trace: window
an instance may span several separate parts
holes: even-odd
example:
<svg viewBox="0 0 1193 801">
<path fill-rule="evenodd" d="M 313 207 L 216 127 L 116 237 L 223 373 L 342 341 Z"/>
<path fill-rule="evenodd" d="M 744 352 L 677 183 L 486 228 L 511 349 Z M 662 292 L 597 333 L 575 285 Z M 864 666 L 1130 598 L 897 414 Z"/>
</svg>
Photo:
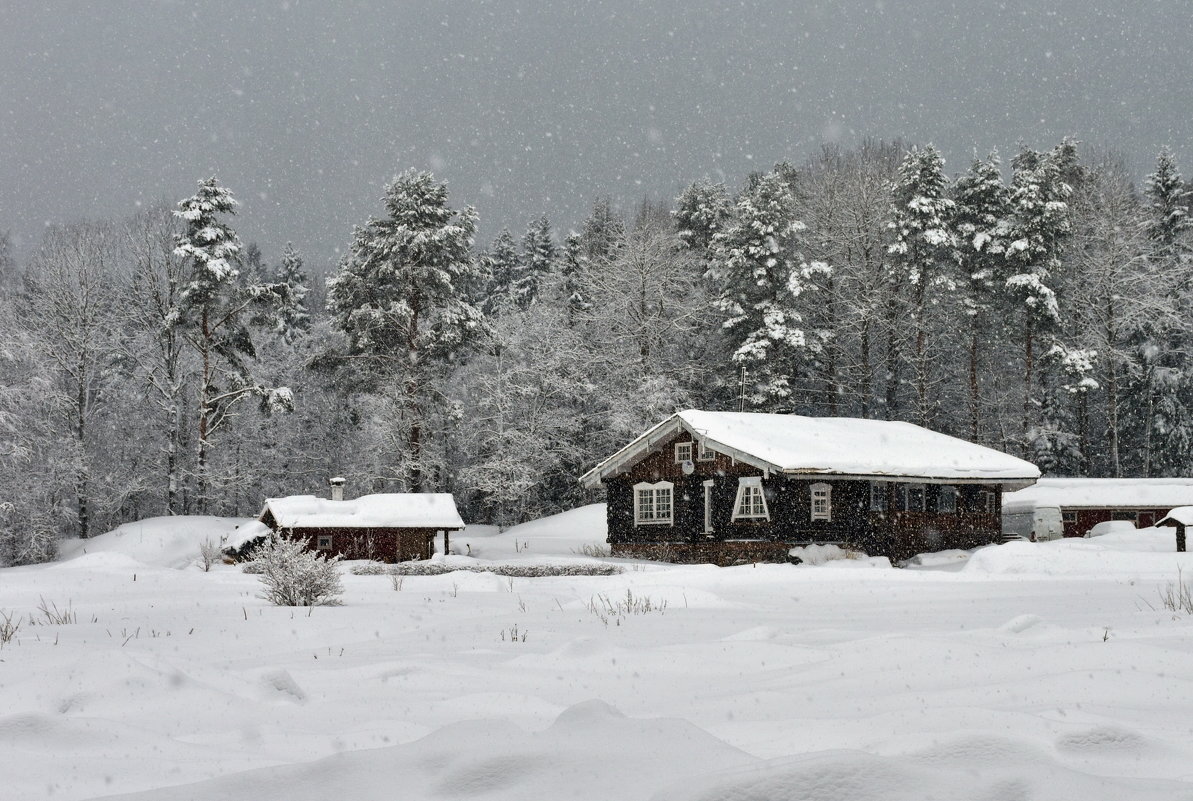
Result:
<svg viewBox="0 0 1193 801">
<path fill-rule="evenodd" d="M 332 544 L 333 539 L 331 535 L 319 535 L 317 538 L 317 549 L 324 550 L 329 550 L 333 547 Z"/>
<path fill-rule="evenodd" d="M 1129 521 L 1134 524 L 1138 522 L 1137 512 L 1133 511 L 1113 511 L 1112 514 L 1111 519 L 1117 521 Z"/>
<path fill-rule="evenodd" d="M 870 511 L 886 511 L 887 507 L 887 484 L 883 482 L 870 482 Z"/>
<path fill-rule="evenodd" d="M 983 490 L 981 493 L 981 504 L 979 508 L 986 514 L 995 514 L 997 507 L 997 497 L 995 492 L 990 490 Z"/>
<path fill-rule="evenodd" d="M 716 459 L 716 451 L 707 445 L 705 441 L 701 440 L 699 443 L 698 457 L 698 461 L 711 461 Z"/>
<path fill-rule="evenodd" d="M 831 485 L 824 483 L 818 483 L 810 485 L 811 515 L 811 521 L 831 521 Z"/>
<path fill-rule="evenodd" d="M 925 487 L 921 484 L 905 484 L 902 488 L 902 511 L 922 512 L 925 508 Z"/>
<path fill-rule="evenodd" d="M 955 487 L 948 485 L 940 486 L 937 502 L 937 509 L 938 513 L 949 514 L 955 514 L 957 509 L 957 491 Z"/>
<path fill-rule="evenodd" d="M 693 442 L 681 442 L 675 444 L 675 463 L 680 464 L 693 460 Z"/>
<path fill-rule="evenodd" d="M 1062 519 L 1063 523 L 1070 524 L 1077 524 L 1077 513 L 1074 511 L 1066 511 L 1062 513 Z"/>
<path fill-rule="evenodd" d="M 739 481 L 739 485 L 732 518 L 733 521 L 744 520 L 758 520 L 769 521 L 770 519 L 761 477 L 741 477 Z"/>
<path fill-rule="evenodd" d="M 660 524 L 671 524 L 673 520 L 673 484 L 669 482 L 659 482 L 654 484 L 641 483 L 634 486 L 635 496 L 635 521 L 637 525 Z"/>
</svg>

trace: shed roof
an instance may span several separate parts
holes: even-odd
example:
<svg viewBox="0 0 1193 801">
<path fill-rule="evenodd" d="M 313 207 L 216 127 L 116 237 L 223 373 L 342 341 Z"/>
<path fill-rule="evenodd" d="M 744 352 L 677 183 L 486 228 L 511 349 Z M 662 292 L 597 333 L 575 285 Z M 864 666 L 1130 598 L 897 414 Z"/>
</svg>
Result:
<svg viewBox="0 0 1193 801">
<path fill-rule="evenodd" d="M 1006 495 L 1003 500 L 1004 511 L 1010 511 L 1049 506 L 1073 509 L 1109 509 L 1171 508 L 1193 504 L 1193 478 L 1153 478 L 1149 479 L 1131 478 L 1059 478 L 1049 477 L 1040 479 L 1035 485 Z"/>
<path fill-rule="evenodd" d="M 1193 506 L 1184 506 L 1173 508 L 1166 516 L 1155 524 L 1157 527 L 1162 526 L 1176 527 L 1178 525 L 1193 526 Z"/>
<path fill-rule="evenodd" d="M 267 500 L 261 514 L 270 513 L 281 528 L 411 528 L 462 529 L 465 525 L 456 508 L 453 496 L 449 493 L 385 493 L 367 495 L 351 500 L 336 501 L 309 495 L 292 496 Z"/>
<path fill-rule="evenodd" d="M 586 473 L 580 480 L 587 486 L 595 486 L 609 476 L 622 471 L 652 451 L 660 442 L 686 430 L 715 450 L 762 469 L 791 474 L 834 475 L 880 478 L 900 478 L 942 481 L 999 483 L 1012 487 L 1027 487 L 1040 476 L 1035 465 L 1004 453 L 908 423 L 851 418 L 814 418 L 795 415 L 689 410 L 677 413 L 645 433 Z"/>
</svg>

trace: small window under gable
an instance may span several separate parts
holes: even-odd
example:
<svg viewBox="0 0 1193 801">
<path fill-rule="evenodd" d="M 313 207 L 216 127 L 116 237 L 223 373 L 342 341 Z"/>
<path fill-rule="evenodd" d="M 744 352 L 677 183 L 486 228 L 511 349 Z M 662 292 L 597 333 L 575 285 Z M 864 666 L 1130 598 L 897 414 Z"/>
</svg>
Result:
<svg viewBox="0 0 1193 801">
<path fill-rule="evenodd" d="M 634 497 L 635 525 L 669 524 L 673 523 L 673 486 L 671 482 L 662 481 L 653 484 L 647 483 L 639 483 L 634 486 Z"/>
<path fill-rule="evenodd" d="M 732 517 L 732 521 L 745 520 L 770 521 L 769 511 L 762 485 L 762 477 L 739 477 L 739 484 Z"/>
<path fill-rule="evenodd" d="M 937 502 L 937 509 L 938 513 L 951 514 L 955 514 L 957 509 L 957 492 L 956 488 L 950 485 L 944 485 L 939 488 L 939 492 Z"/>
<path fill-rule="evenodd" d="M 709 446 L 705 440 L 699 440 L 698 457 L 698 461 L 713 461 L 716 457 L 716 451 Z"/>
<path fill-rule="evenodd" d="M 886 511 L 887 507 L 887 484 L 884 482 L 872 481 L 870 484 L 870 511 Z"/>
<path fill-rule="evenodd" d="M 675 463 L 680 464 L 693 460 L 693 442 L 679 442 L 675 444 Z"/>
<path fill-rule="evenodd" d="M 831 521 L 832 517 L 831 495 L 832 487 L 826 483 L 815 483 L 810 486 L 811 516 L 811 521 Z"/>
</svg>

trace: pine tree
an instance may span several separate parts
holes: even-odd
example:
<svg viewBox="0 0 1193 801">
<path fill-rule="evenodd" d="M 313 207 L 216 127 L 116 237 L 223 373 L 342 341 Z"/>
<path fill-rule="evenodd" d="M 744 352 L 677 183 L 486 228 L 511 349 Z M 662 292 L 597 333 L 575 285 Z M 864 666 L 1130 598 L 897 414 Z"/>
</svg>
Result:
<svg viewBox="0 0 1193 801">
<path fill-rule="evenodd" d="M 914 363 L 916 379 L 917 411 L 919 423 L 926 426 L 930 423 L 931 411 L 929 398 L 930 362 L 927 315 L 933 292 L 954 290 L 955 284 L 948 262 L 952 249 L 951 218 L 955 204 L 946 196 L 948 183 L 943 170 L 944 160 L 931 144 L 923 149 L 914 148 L 908 152 L 900 168 L 891 225 L 896 237 L 888 251 L 892 258 L 891 268 L 895 282 L 910 284 L 912 303 L 912 317 L 915 330 Z"/>
<path fill-rule="evenodd" d="M 565 239 L 560 269 L 561 287 L 564 302 L 566 306 L 568 327 L 572 327 L 576 324 L 578 315 L 590 309 L 592 305 L 584 290 L 583 272 L 586 259 L 582 254 L 582 237 L 573 230 Z"/>
<path fill-rule="evenodd" d="M 544 285 L 555 270 L 557 251 L 548 218 L 544 215 L 529 225 L 522 242 L 522 257 L 516 277 L 511 288 L 512 296 L 518 308 L 525 310 L 537 302 Z"/>
<path fill-rule="evenodd" d="M 1034 422 L 1033 385 L 1036 377 L 1035 350 L 1037 336 L 1059 324 L 1060 313 L 1055 292 L 1049 284 L 1051 275 L 1061 266 L 1060 255 L 1064 242 L 1071 232 L 1068 200 L 1073 190 L 1065 178 L 1076 169 L 1073 142 L 1067 140 L 1047 154 L 1024 148 L 1014 159 L 1006 249 L 1004 286 L 1011 300 L 1018 305 L 1023 319 L 1023 410 L 1022 431 L 1025 439 Z"/>
<path fill-rule="evenodd" d="M 400 425 L 406 442 L 400 467 L 404 484 L 410 491 L 423 491 L 427 484 L 424 472 L 424 425 L 435 382 L 434 367 L 450 364 L 473 339 L 484 331 L 482 315 L 461 289 L 476 280 L 478 268 L 471 252 L 477 216 L 470 206 L 459 212 L 449 207 L 446 184 L 438 184 L 430 173 L 410 170 L 397 177 L 387 188 L 383 201 L 387 215 L 355 228 L 350 249 L 329 284 L 328 304 L 336 326 L 347 335 L 351 352 L 370 361 L 379 380 L 395 377 L 403 384 Z"/>
<path fill-rule="evenodd" d="M 715 234 L 721 231 L 729 221 L 732 213 L 732 204 L 724 184 L 702 180 L 691 183 L 676 200 L 676 209 L 672 214 L 679 239 L 688 248 L 702 258 L 706 258 Z"/>
<path fill-rule="evenodd" d="M 302 256 L 288 241 L 283 250 L 275 281 L 285 287 L 286 302 L 278 309 L 276 332 L 290 343 L 309 332 L 311 327 L 310 314 L 305 300 L 309 292 L 309 278 L 304 267 Z"/>
<path fill-rule="evenodd" d="M 237 201 L 214 177 L 200 182 L 197 194 L 179 202 L 175 215 L 185 224 L 185 231 L 178 235 L 175 255 L 185 260 L 189 277 L 179 296 L 179 301 L 168 322 L 177 327 L 199 355 L 201 366 L 197 420 L 196 487 L 199 513 L 207 513 L 211 483 L 209 458 L 213 435 L 229 420 L 235 406 L 246 397 L 259 396 L 264 414 L 292 409 L 292 395 L 287 387 L 267 388 L 253 381 L 247 360 L 256 356 L 250 327 L 266 325 L 285 292 L 276 285 L 241 285 L 237 265 L 240 248 L 239 238 L 223 218 L 235 214 Z"/>
<path fill-rule="evenodd" d="M 823 263 L 802 263 L 798 253 L 799 237 L 805 225 L 794 217 L 794 200 L 785 181 L 777 173 L 766 173 L 738 198 L 734 223 L 713 237 L 713 258 L 708 277 L 718 295 L 715 304 L 723 318 L 722 326 L 733 344 L 733 361 L 753 373 L 752 405 L 763 407 L 790 406 L 794 378 L 821 343 L 805 331 L 796 305 L 810 278 L 829 269 Z"/>
<path fill-rule="evenodd" d="M 617 214 L 609 197 L 603 197 L 596 200 L 588 217 L 585 221 L 581 235 L 583 246 L 583 255 L 590 260 L 611 258 L 626 237 L 626 226 L 624 220 Z"/>
<path fill-rule="evenodd" d="M 981 440 L 980 422 L 982 402 L 979 380 L 982 344 L 992 340 L 994 322 L 991 313 L 1001 298 L 995 282 L 1005 250 L 1006 218 L 1008 212 L 1009 193 L 1002 180 L 998 155 L 993 153 L 984 160 L 974 158 L 969 171 L 954 181 L 953 194 L 955 203 L 953 226 L 956 242 L 956 260 L 966 284 L 964 306 L 970 322 L 968 362 L 970 437 L 975 443 Z"/>
<path fill-rule="evenodd" d="M 521 270 L 520 259 L 515 241 L 508 229 L 503 229 L 493 241 L 488 252 L 484 258 L 489 274 L 486 295 L 483 302 L 482 309 L 486 315 L 498 315 L 504 309 L 513 305 L 513 285 Z"/>
</svg>

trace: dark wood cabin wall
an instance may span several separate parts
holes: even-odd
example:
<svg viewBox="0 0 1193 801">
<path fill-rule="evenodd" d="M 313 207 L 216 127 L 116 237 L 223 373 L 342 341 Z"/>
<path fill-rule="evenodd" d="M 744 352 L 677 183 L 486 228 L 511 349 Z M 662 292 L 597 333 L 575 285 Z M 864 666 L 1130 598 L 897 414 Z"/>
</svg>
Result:
<svg viewBox="0 0 1193 801">
<path fill-rule="evenodd" d="M 348 528 L 326 527 L 300 527 L 283 530 L 282 535 L 304 542 L 308 550 L 334 555 L 339 554 L 348 559 L 368 559 L 389 563 L 429 559 L 434 554 L 434 541 L 438 530 L 422 528 Z M 319 536 L 331 536 L 333 545 L 328 549 L 317 548 Z"/>
</svg>

